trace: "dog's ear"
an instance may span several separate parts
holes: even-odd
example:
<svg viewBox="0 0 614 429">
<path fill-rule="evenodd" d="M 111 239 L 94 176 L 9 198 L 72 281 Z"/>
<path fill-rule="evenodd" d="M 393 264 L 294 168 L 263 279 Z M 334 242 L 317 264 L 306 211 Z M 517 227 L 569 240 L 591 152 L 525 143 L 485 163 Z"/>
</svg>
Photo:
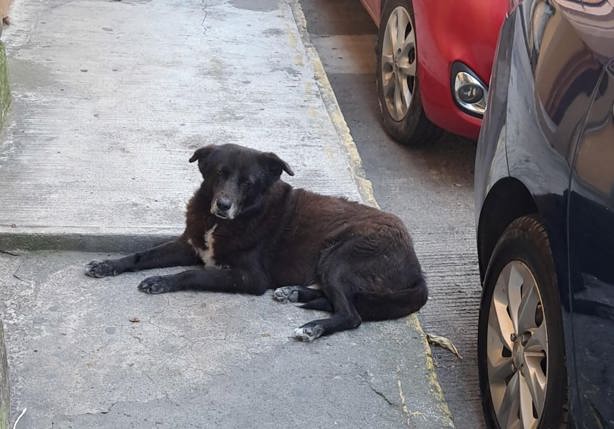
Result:
<svg viewBox="0 0 614 429">
<path fill-rule="evenodd" d="M 193 154 L 189 160 L 190 164 L 198 160 L 199 161 L 203 161 L 212 153 L 215 148 L 215 145 L 207 145 L 209 146 L 202 147 L 196 150 Z"/>
<path fill-rule="evenodd" d="M 272 174 L 278 178 L 282 174 L 282 170 L 286 172 L 289 176 L 294 176 L 294 173 L 288 164 L 277 156 L 277 155 L 271 152 L 267 152 L 262 154 L 262 158 L 267 168 Z"/>
</svg>

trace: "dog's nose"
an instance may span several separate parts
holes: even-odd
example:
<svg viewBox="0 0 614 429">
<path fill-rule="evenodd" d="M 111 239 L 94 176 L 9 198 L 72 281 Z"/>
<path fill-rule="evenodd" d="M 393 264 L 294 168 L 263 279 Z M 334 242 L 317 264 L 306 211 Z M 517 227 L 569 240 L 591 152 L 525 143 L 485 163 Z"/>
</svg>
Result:
<svg viewBox="0 0 614 429">
<path fill-rule="evenodd" d="M 232 202 L 226 197 L 221 197 L 217 199 L 216 205 L 218 209 L 222 211 L 226 211 L 230 209 L 232 205 Z"/>
</svg>

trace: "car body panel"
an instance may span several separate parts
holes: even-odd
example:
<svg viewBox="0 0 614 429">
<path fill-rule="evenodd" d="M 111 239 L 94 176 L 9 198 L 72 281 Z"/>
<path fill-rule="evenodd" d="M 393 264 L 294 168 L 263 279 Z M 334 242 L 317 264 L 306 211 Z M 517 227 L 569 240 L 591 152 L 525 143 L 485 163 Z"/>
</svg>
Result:
<svg viewBox="0 0 614 429">
<path fill-rule="evenodd" d="M 485 166 L 484 170 L 476 171 L 474 178 L 474 197 L 476 225 L 479 224 L 480 215 L 485 199 L 497 181 L 509 175 L 509 171 L 505 144 L 507 123 L 508 88 L 510 79 L 510 58 L 512 51 L 515 27 L 516 14 L 512 14 L 502 25 L 500 42 L 497 47 L 496 61 L 493 65 L 488 104 L 488 108 L 484 115 L 482 131 L 480 139 L 485 141 L 497 143 L 477 145 L 475 160 L 476 165 Z"/>
<path fill-rule="evenodd" d="M 518 182 L 526 190 L 547 230 L 556 267 L 563 317 L 571 411 L 580 426 L 588 410 L 603 419 L 598 422 L 607 426 L 614 423 L 614 374 L 604 362 L 612 349 L 602 344 L 613 344 L 614 320 L 614 168 L 613 82 L 603 84 L 604 69 L 614 45 L 614 33 L 599 19 L 600 27 L 589 32 L 591 17 L 569 8 L 570 0 L 525 0 L 511 13 L 502 28 L 488 108 L 477 147 L 475 189 L 480 267 L 487 265 L 489 255 L 480 244 L 485 222 L 497 210 L 489 201 L 500 183 Z M 596 327 L 611 325 L 601 335 L 612 335 L 605 343 L 594 338 L 589 323 L 580 324 L 580 320 L 592 320 Z M 590 311 L 577 320 L 578 301 Z M 507 171 L 502 167 L 501 146 L 505 146 Z M 600 185 L 601 195 L 597 198 L 592 181 Z M 595 308 L 608 309 L 613 309 L 598 315 Z M 596 378 L 595 367 L 601 368 L 601 378 Z M 593 361 L 599 353 L 600 367 Z M 609 399 L 601 396 L 612 389 Z M 594 419 L 586 427 L 596 427 Z M 573 165 L 575 169 L 570 193 Z M 578 174 L 581 165 L 584 176 Z M 583 341 L 594 346 L 592 350 Z M 599 324 L 593 320 L 601 317 Z M 602 174 L 608 166 L 608 174 Z"/>
<path fill-rule="evenodd" d="M 606 0 L 585 0 L 581 1 L 575 0 L 556 0 L 558 8 L 562 12 L 584 42 L 590 49 L 598 60 L 605 65 L 609 63 L 614 56 L 614 19 L 614 2 Z"/>
<path fill-rule="evenodd" d="M 614 366 L 611 361 L 614 350 L 614 112 L 614 61 L 608 71 L 603 74 L 587 120 L 585 131 L 575 153 L 570 193 L 569 227 L 570 247 L 570 271 L 577 380 L 583 427 L 614 427 Z"/>
<path fill-rule="evenodd" d="M 484 83 L 488 83 L 500 26 L 505 16 L 508 4 L 507 0 L 468 0 L 460 2 L 437 0 L 413 0 L 418 52 L 418 78 L 421 90 L 420 96 L 426 116 L 431 122 L 448 131 L 472 139 L 477 139 L 482 119 L 466 113 L 457 106 L 453 98 L 451 87 L 451 72 L 453 63 L 459 61 L 470 67 Z M 378 27 L 380 24 L 383 1 L 378 0 L 360 0 Z"/>
<path fill-rule="evenodd" d="M 426 115 L 433 123 L 453 133 L 473 139 L 478 137 L 481 119 L 463 112 L 454 101 L 451 88 L 451 69 L 454 62 L 459 61 L 471 68 L 484 83 L 488 83 L 499 30 L 506 12 L 507 1 L 499 0 L 482 1 L 478 0 L 471 0 L 460 2 L 413 0 L 415 16 L 418 53 L 418 78 L 421 83 L 421 98 Z"/>
</svg>

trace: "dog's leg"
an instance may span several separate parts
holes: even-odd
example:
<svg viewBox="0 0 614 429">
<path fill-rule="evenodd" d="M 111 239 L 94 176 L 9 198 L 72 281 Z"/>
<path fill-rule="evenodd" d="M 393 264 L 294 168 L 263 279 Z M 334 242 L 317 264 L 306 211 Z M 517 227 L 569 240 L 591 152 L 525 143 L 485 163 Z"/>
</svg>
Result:
<svg viewBox="0 0 614 429">
<path fill-rule="evenodd" d="M 305 303 L 325 296 L 320 289 L 313 289 L 299 285 L 295 286 L 286 286 L 275 289 L 273 293 L 273 299 L 282 303 L 293 302 L 298 302 Z"/>
<path fill-rule="evenodd" d="M 360 325 L 361 319 L 357 311 L 346 295 L 343 289 L 331 288 L 325 290 L 332 305 L 334 313 L 331 318 L 315 320 L 304 325 L 294 331 L 294 336 L 297 340 L 310 342 L 321 336 L 328 335 L 344 330 L 353 329 Z"/>
<path fill-rule="evenodd" d="M 321 297 L 310 301 L 298 306 L 304 309 L 309 309 L 328 312 L 333 312 L 334 310 L 329 300 L 325 297 Z"/>
<path fill-rule="evenodd" d="M 160 268 L 174 266 L 182 266 L 197 265 L 201 263 L 192 246 L 190 245 L 181 238 L 168 242 L 148 250 L 117 259 L 100 261 L 93 261 L 88 264 L 86 268 L 86 275 L 97 278 L 117 275 L 129 271 L 136 271 L 154 268 Z"/>
<path fill-rule="evenodd" d="M 262 295 L 268 288 L 269 282 L 267 277 L 258 271 L 232 268 L 225 269 L 209 268 L 185 271 L 174 275 L 148 277 L 138 285 L 138 289 L 144 293 L 155 294 L 170 292 L 181 290 L 192 290 Z"/>
</svg>

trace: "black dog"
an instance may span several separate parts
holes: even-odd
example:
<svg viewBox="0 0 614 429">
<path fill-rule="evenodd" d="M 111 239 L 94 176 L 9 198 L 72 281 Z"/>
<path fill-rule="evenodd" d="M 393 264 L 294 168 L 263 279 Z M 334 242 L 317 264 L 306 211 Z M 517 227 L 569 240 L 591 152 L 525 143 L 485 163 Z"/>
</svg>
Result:
<svg viewBox="0 0 614 429">
<path fill-rule="evenodd" d="M 187 206 L 186 230 L 178 239 L 146 251 L 115 260 L 93 261 L 88 265 L 86 274 L 92 277 L 114 276 L 123 272 L 170 266 L 188 266 L 204 263 L 206 268 L 186 271 L 175 275 L 149 277 L 137 287 L 143 292 L 153 294 L 189 289 L 262 295 L 268 288 L 276 288 L 273 296 L 277 301 L 305 303 L 301 307 L 332 312 L 332 317 L 313 321 L 295 330 L 295 337 L 300 340 L 312 341 L 320 336 L 358 327 L 362 320 L 379 320 L 397 318 L 419 310 L 427 300 L 427 287 L 409 235 L 400 219 L 382 211 L 340 198 L 320 195 L 294 188 L 279 179 L 283 171 L 293 176 L 289 166 L 276 155 L 229 144 L 199 148 L 189 161 L 197 161 L 204 180 Z"/>
</svg>

